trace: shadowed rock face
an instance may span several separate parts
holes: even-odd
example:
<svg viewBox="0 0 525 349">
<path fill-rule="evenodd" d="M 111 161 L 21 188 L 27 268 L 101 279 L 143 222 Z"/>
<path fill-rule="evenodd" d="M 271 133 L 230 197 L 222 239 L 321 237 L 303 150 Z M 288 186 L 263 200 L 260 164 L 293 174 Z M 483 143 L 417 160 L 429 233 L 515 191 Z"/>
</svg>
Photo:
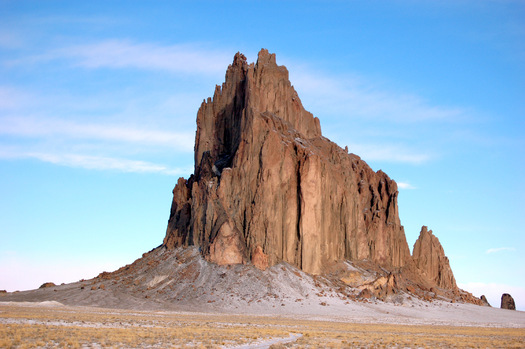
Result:
<svg viewBox="0 0 525 349">
<path fill-rule="evenodd" d="M 449 264 L 449 259 L 445 256 L 443 248 L 437 237 L 432 234 L 432 230 L 428 230 L 427 226 L 423 226 L 420 233 L 419 237 L 415 243 L 413 250 L 413 259 L 416 266 L 426 278 L 437 286 L 447 289 L 453 289 L 457 288 L 455 279 Z"/>
<path fill-rule="evenodd" d="M 257 63 L 247 64 L 245 56 L 238 53 L 227 70 L 224 84 L 216 87 L 214 96 L 203 102 L 197 114 L 197 128 L 195 144 L 195 172 L 188 180 L 180 178 L 173 192 L 173 201 L 164 246 L 170 249 L 182 246 L 198 246 L 207 259 L 218 264 L 252 263 L 263 269 L 283 260 L 311 274 L 321 274 L 326 266 L 341 260 L 368 260 L 391 270 L 413 264 L 404 232 L 399 220 L 397 201 L 397 184 L 381 171 L 375 172 L 363 161 L 322 136 L 319 120 L 303 108 L 301 101 L 288 79 L 288 70 L 283 66 L 278 66 L 274 55 L 263 49 L 259 53 Z M 447 261 L 447 269 L 438 270 L 437 282 L 444 286 L 456 286 Z M 431 278 L 436 278 L 429 268 L 439 265 L 440 261 L 428 264 L 420 259 Z"/>
<path fill-rule="evenodd" d="M 514 300 L 512 296 L 510 294 L 504 293 L 501 298 L 501 308 L 504 309 L 514 310 L 516 309 Z"/>
</svg>

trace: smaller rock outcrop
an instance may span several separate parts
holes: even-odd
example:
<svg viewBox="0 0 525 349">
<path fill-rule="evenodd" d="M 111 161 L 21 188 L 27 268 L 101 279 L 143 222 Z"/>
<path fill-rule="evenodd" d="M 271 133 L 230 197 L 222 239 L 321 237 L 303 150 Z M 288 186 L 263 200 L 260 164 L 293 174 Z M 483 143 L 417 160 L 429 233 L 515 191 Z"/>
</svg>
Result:
<svg viewBox="0 0 525 349">
<path fill-rule="evenodd" d="M 47 282 L 43 284 L 39 287 L 41 289 L 46 288 L 53 287 L 57 286 L 52 282 Z"/>
<path fill-rule="evenodd" d="M 261 270 L 265 270 L 269 267 L 268 260 L 268 255 L 264 253 L 262 247 L 258 245 L 255 249 L 255 250 L 252 254 L 251 263 L 257 268 Z"/>
<path fill-rule="evenodd" d="M 367 283 L 357 288 L 362 290 L 358 297 L 365 298 L 370 298 L 369 296 L 365 297 L 362 295 L 372 295 L 377 298 L 384 300 L 388 296 L 395 294 L 398 288 L 397 281 L 394 274 L 391 273 L 386 276 L 382 276 L 373 281 L 374 282 Z M 368 289 L 368 292 L 364 291 Z"/>
<path fill-rule="evenodd" d="M 513 297 L 509 294 L 507 293 L 503 293 L 501 299 L 501 309 L 503 309 L 516 310 L 515 303 Z"/>
<path fill-rule="evenodd" d="M 208 260 L 217 264 L 220 265 L 243 264 L 244 260 L 244 254 L 245 246 L 243 242 L 241 232 L 236 227 L 234 223 L 230 221 L 226 221 L 220 228 L 214 241 L 210 246 Z"/>
<path fill-rule="evenodd" d="M 485 295 L 482 295 L 480 298 L 481 301 L 483 306 L 486 306 L 491 307 L 491 306 L 488 301 Z"/>
<path fill-rule="evenodd" d="M 432 230 L 428 230 L 427 226 L 423 226 L 420 233 L 419 237 L 415 243 L 413 251 L 413 259 L 416 266 L 429 281 L 439 287 L 452 290 L 457 288 L 456 282 L 447 257 L 445 256 L 443 248 L 437 237 L 433 235 Z"/>
</svg>

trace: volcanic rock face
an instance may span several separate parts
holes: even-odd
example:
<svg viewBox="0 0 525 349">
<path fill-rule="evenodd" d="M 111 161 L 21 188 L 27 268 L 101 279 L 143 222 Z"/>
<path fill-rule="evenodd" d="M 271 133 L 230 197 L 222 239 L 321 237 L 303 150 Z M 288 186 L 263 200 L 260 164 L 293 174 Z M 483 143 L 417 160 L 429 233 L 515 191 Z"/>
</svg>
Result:
<svg viewBox="0 0 525 349">
<path fill-rule="evenodd" d="M 512 296 L 510 294 L 504 293 L 501 298 L 501 308 L 504 309 L 514 310 L 516 309 L 514 300 Z"/>
<path fill-rule="evenodd" d="M 350 154 L 321 135 L 319 120 L 304 109 L 296 92 L 289 82 L 287 68 L 276 64 L 275 55 L 261 49 L 256 64 L 248 65 L 244 56 L 238 53 L 227 70 L 224 85 L 216 87 L 213 99 L 203 102 L 198 112 L 195 148 L 195 172 L 188 180 L 180 179 L 175 187 L 171 213 L 164 245 L 169 248 L 197 245 L 208 260 L 220 264 L 247 263 L 256 256 L 267 256 L 269 266 L 285 261 L 307 272 L 315 274 L 321 273 L 324 265 L 343 259 L 355 260 L 368 259 L 386 267 L 400 267 L 411 261 L 410 253 L 398 215 L 396 183 L 381 171 L 375 172 L 356 155 Z"/>
<path fill-rule="evenodd" d="M 180 178 L 173 192 L 173 201 L 164 246 L 170 249 L 196 245 L 209 261 L 222 265 L 250 263 L 263 270 L 284 260 L 310 274 L 320 274 L 329 266 L 341 260 L 367 260 L 391 271 L 416 270 L 432 285 L 448 289 L 457 289 L 454 277 L 439 241 L 424 227 L 414 249 L 414 259 L 410 254 L 404 231 L 399 219 L 397 201 L 397 184 L 381 171 L 375 172 L 357 156 L 348 152 L 322 136 L 318 119 L 304 109 L 298 95 L 289 81 L 287 68 L 277 65 L 274 54 L 261 50 L 256 64 L 247 64 L 245 56 L 238 53 L 227 70 L 224 85 L 217 86 L 213 97 L 203 102 L 197 114 L 194 174 L 187 180 Z"/>
<path fill-rule="evenodd" d="M 453 289 L 457 288 L 455 279 L 449 264 L 449 259 L 445 256 L 443 248 L 437 237 L 432 234 L 432 230 L 428 230 L 427 226 L 423 226 L 419 237 L 415 243 L 413 250 L 413 259 L 416 266 L 426 278 L 437 286 L 447 289 Z"/>
</svg>

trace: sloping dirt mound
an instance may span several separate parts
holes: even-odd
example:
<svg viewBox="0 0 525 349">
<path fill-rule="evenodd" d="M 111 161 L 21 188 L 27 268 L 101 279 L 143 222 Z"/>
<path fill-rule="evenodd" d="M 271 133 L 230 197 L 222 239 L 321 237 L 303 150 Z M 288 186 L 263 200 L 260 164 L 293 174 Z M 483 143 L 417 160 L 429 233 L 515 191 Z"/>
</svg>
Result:
<svg viewBox="0 0 525 349">
<path fill-rule="evenodd" d="M 347 261 L 336 264 L 327 269 L 322 276 L 312 276 L 284 262 L 273 266 L 263 271 L 249 264 L 222 266 L 206 261 L 196 247 L 170 250 L 159 246 L 134 262 L 113 272 L 103 272 L 95 278 L 70 284 L 8 294 L 2 297 L 2 301 L 55 301 L 67 305 L 95 306 L 113 308 L 214 312 L 255 313 L 291 313 L 300 314 L 333 313 L 335 307 L 340 312 L 359 303 L 389 302 L 395 304 L 411 304 L 422 300 L 431 301 L 453 302 L 461 296 L 446 294 L 434 288 L 428 290 L 423 286 L 409 282 L 400 274 L 391 273 L 365 261 L 352 263 Z"/>
</svg>

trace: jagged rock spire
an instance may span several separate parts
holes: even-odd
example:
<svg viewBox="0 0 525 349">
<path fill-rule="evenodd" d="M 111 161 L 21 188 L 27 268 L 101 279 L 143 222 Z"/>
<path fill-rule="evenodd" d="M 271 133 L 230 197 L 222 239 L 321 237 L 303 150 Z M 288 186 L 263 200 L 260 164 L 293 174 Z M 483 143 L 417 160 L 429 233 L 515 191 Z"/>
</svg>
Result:
<svg viewBox="0 0 525 349">
<path fill-rule="evenodd" d="M 197 115 L 197 130 L 195 144 L 195 161 L 196 173 L 201 163 L 204 152 L 210 152 L 211 159 L 215 162 L 220 158 L 228 156 L 232 158 L 239 145 L 242 132 L 246 133 L 248 128 L 252 125 L 252 118 L 259 113 L 269 113 L 291 124 L 293 128 L 307 138 L 311 138 L 321 136 L 320 121 L 304 109 L 297 93 L 289 81 L 286 67 L 277 65 L 275 55 L 269 53 L 265 48 L 259 52 L 257 63 L 248 65 L 245 56 L 240 53 L 236 54 L 232 63 L 227 70 L 224 84 L 216 87 L 213 99 L 209 98 L 202 103 Z"/>
<path fill-rule="evenodd" d="M 413 252 L 413 259 L 417 268 L 421 271 L 426 278 L 437 286 L 447 289 L 455 289 L 457 288 L 455 279 L 449 264 L 449 260 L 445 255 L 443 248 L 437 237 L 433 235 L 432 230 L 428 230 L 427 226 L 423 226 L 420 232 L 420 234 L 414 245 Z"/>
</svg>

